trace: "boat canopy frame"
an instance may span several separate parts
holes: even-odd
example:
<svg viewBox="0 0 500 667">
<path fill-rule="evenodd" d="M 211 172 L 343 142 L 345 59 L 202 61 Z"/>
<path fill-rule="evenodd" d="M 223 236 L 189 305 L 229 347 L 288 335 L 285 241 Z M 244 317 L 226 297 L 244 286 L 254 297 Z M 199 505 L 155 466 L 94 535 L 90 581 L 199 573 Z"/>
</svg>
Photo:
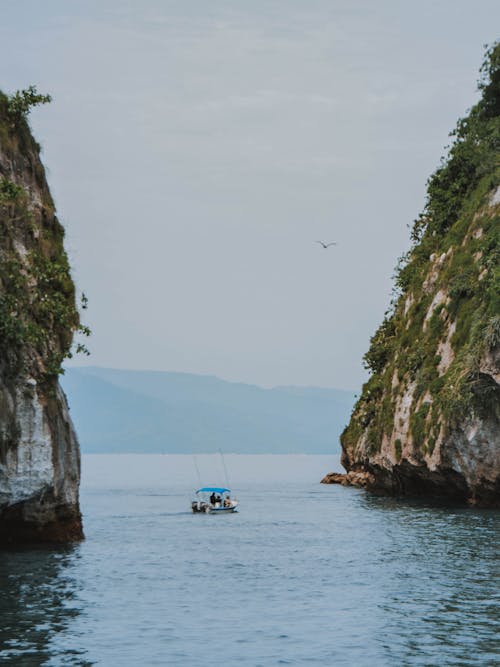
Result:
<svg viewBox="0 0 500 667">
<path fill-rule="evenodd" d="M 232 491 L 231 490 L 227 488 L 211 487 L 203 487 L 195 491 L 196 494 L 201 493 L 217 493 L 221 494 L 225 493 L 229 493 Z"/>
</svg>

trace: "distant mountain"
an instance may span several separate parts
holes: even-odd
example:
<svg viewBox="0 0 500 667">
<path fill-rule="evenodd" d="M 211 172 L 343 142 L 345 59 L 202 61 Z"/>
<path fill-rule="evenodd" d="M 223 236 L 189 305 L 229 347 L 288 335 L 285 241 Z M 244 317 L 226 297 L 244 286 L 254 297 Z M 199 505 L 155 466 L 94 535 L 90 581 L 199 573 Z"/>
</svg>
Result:
<svg viewBox="0 0 500 667">
<path fill-rule="evenodd" d="M 338 438 L 349 418 L 355 394 L 343 390 L 306 387 L 280 387 L 265 389 L 248 384 L 227 382 L 212 376 L 155 371 L 134 371 L 89 367 L 67 369 L 62 381 L 83 451 L 87 453 L 211 453 L 221 449 L 226 453 L 331 453 L 339 450 Z"/>
</svg>

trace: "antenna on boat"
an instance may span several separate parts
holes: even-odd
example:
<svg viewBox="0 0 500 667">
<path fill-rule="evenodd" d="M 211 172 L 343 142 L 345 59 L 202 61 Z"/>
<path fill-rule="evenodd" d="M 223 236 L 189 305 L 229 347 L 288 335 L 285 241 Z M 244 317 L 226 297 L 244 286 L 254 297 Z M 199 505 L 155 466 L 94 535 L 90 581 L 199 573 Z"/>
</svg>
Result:
<svg viewBox="0 0 500 667">
<path fill-rule="evenodd" d="M 198 481 L 198 488 L 200 488 L 204 485 L 202 483 L 201 477 L 198 466 L 196 456 L 197 455 L 193 454 L 193 459 L 197 475 Z"/>
<path fill-rule="evenodd" d="M 226 486 L 227 488 L 231 488 L 230 487 L 227 470 L 225 463 L 224 457 L 221 449 L 219 449 L 219 451 L 221 458 L 224 471 Z"/>
</svg>

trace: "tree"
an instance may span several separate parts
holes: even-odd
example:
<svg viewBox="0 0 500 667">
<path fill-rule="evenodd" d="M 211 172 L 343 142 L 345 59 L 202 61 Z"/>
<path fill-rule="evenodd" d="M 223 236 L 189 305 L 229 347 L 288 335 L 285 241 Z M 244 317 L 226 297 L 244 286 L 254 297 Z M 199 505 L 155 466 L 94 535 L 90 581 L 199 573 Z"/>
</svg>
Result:
<svg viewBox="0 0 500 667">
<path fill-rule="evenodd" d="M 49 103 L 53 100 L 50 95 L 39 94 L 35 85 L 31 85 L 26 89 L 17 91 L 11 96 L 9 98 L 7 110 L 9 115 L 15 123 L 22 119 L 26 120 L 27 117 L 33 107 L 43 104 Z"/>
</svg>

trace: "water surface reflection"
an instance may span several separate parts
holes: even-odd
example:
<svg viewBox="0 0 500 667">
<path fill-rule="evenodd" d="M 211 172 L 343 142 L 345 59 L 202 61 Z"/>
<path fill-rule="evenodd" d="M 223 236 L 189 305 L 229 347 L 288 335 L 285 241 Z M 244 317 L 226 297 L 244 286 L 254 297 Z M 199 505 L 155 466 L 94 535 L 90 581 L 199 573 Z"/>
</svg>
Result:
<svg viewBox="0 0 500 667">
<path fill-rule="evenodd" d="M 498 665 L 500 513 L 371 496 L 357 489 L 320 485 L 318 468 L 331 469 L 313 457 L 244 457 L 226 457 L 241 504 L 241 513 L 225 517 L 195 516 L 189 513 L 189 468 L 179 464 L 179 457 L 127 457 L 127 461 L 104 457 L 95 462 L 94 474 L 84 477 L 82 500 L 87 540 L 72 549 L 0 552 L 0 664 L 24 667 L 71 665 L 187 667 L 209 664 L 273 667 L 279 664 L 346 667 L 488 667 Z"/>
<path fill-rule="evenodd" d="M 67 548 L 11 549 L 0 553 L 0 664 L 28 667 L 42 665 L 72 665 L 86 667 L 93 664 L 85 659 L 84 650 L 65 648 L 64 654 L 60 654 L 57 647 L 57 637 L 69 627 L 78 615 L 78 585 L 73 573 L 79 559 L 79 546 Z"/>
<path fill-rule="evenodd" d="M 467 665 L 499 665 L 498 631 L 500 627 L 500 597 L 498 587 L 500 568 L 500 557 L 498 547 L 500 516 L 497 511 L 479 511 L 463 507 L 437 506 L 416 500 L 410 501 L 366 495 L 360 497 L 360 505 L 385 533 L 377 556 L 379 573 L 383 572 L 385 595 L 379 606 L 381 615 L 386 620 L 380 641 L 384 646 L 388 664 L 399 662 L 402 666 L 439 662 L 439 656 L 446 656 L 446 664 Z"/>
</svg>

